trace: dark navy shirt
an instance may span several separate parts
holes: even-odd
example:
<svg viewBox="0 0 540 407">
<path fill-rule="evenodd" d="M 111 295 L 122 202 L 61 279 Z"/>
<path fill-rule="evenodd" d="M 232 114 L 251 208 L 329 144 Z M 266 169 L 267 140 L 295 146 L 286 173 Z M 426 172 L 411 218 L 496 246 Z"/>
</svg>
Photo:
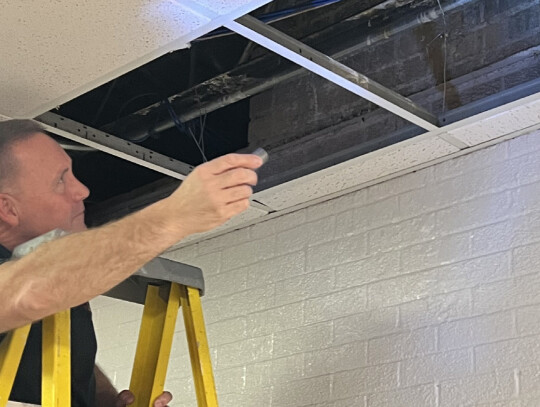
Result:
<svg viewBox="0 0 540 407">
<path fill-rule="evenodd" d="M 91 311 L 88 303 L 71 309 L 71 369 L 72 407 L 95 407 L 95 379 L 94 372 L 95 358 L 97 347 L 95 333 L 92 321 Z M 10 397 L 10 400 L 27 403 L 41 405 L 42 336 L 42 324 L 40 320 L 32 325 Z M 10 258 L 11 254 L 7 249 L 0 245 L 0 263 Z M 4 339 L 5 334 L 0 334 L 0 341 Z"/>
</svg>

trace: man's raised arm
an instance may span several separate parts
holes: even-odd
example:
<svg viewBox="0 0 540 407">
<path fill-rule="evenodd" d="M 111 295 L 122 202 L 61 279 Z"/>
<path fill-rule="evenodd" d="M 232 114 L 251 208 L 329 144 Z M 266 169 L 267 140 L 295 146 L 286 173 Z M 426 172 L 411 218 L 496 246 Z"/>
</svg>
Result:
<svg viewBox="0 0 540 407">
<path fill-rule="evenodd" d="M 212 229 L 248 208 L 253 185 L 258 181 L 254 170 L 262 165 L 262 160 L 254 155 L 229 154 L 199 166 L 188 176 L 177 190 L 170 196 L 120 220 L 101 227 L 66 236 L 40 246 L 33 252 L 19 260 L 7 262 L 0 266 L 0 333 L 40 319 L 57 312 L 83 303 L 107 291 L 128 277 L 149 261 L 188 235 Z"/>
</svg>

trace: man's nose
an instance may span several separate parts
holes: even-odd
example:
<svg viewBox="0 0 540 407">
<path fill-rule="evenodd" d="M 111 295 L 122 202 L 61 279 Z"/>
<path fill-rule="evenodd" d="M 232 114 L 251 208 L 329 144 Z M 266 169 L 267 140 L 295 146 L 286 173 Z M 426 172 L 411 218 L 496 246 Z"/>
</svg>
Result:
<svg viewBox="0 0 540 407">
<path fill-rule="evenodd" d="M 78 201 L 81 201 L 85 199 L 89 196 L 90 192 L 88 188 L 81 182 L 75 177 L 73 177 L 74 179 L 73 194 L 73 198 Z"/>
</svg>

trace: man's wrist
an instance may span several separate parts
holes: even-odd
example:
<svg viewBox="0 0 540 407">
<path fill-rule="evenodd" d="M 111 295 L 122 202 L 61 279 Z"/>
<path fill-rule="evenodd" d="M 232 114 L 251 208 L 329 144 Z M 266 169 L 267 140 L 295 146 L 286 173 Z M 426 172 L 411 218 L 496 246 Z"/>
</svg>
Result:
<svg viewBox="0 0 540 407">
<path fill-rule="evenodd" d="M 177 199 L 173 200 L 169 196 L 153 204 L 151 209 L 153 222 L 159 235 L 169 239 L 172 245 L 192 234 L 196 232 L 190 230 L 188 222 L 184 221 L 184 215 L 178 207 Z"/>
</svg>

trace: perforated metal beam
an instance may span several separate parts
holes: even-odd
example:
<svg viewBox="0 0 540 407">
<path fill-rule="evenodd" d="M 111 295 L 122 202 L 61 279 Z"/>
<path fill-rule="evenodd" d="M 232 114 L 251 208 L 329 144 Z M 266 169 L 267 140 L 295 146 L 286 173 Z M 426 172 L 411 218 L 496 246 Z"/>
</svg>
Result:
<svg viewBox="0 0 540 407">
<path fill-rule="evenodd" d="M 187 164 L 128 141 L 50 112 L 46 112 L 35 119 L 43 124 L 46 130 L 52 133 L 104 152 L 175 178 L 182 180 L 193 170 L 193 167 Z"/>
<path fill-rule="evenodd" d="M 262 46 L 269 49 L 311 71 L 403 118 L 429 131 L 438 130 L 438 119 L 409 99 L 383 86 L 350 68 L 277 30 L 253 17 L 246 15 L 234 21 L 225 24 L 226 27 Z"/>
</svg>

